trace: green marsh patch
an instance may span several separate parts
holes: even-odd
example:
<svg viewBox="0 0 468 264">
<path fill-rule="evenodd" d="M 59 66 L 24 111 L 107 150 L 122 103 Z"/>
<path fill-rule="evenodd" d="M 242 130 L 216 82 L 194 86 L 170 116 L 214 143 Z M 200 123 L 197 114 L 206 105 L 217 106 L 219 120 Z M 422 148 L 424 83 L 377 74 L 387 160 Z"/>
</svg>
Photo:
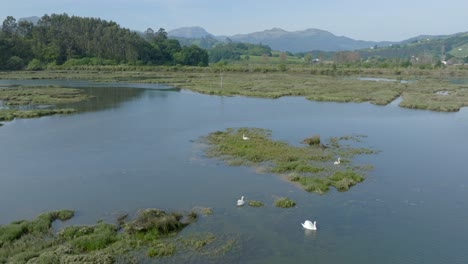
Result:
<svg viewBox="0 0 468 264">
<path fill-rule="evenodd" d="M 8 106 L 23 105 L 54 105 L 59 104 L 74 103 L 82 101 L 90 98 L 88 95 L 84 94 L 82 90 L 76 89 L 56 87 L 51 86 L 37 87 L 29 87 L 13 86 L 15 87 L 0 88 L 0 100 L 4 102 L 4 104 Z"/>
<path fill-rule="evenodd" d="M 290 208 L 295 206 L 296 204 L 297 203 L 289 198 L 285 197 L 281 197 L 277 199 L 276 199 L 274 203 L 275 206 L 281 208 Z"/>
<path fill-rule="evenodd" d="M 16 118 L 33 118 L 50 115 L 61 114 L 70 114 L 76 112 L 76 110 L 68 108 L 64 109 L 57 109 L 53 108 L 43 109 L 37 109 L 38 106 L 49 105 L 54 106 L 64 104 L 74 103 L 86 100 L 91 97 L 81 91 L 83 90 L 47 86 L 41 87 L 30 87 L 14 86 L 12 87 L 8 87 L 0 88 L 0 101 L 9 109 L 4 109 L 0 110 L 0 121 L 10 121 Z M 24 110 L 25 105 L 26 106 L 33 109 Z"/>
<path fill-rule="evenodd" d="M 358 146 L 365 137 L 361 135 L 336 137 L 329 139 L 327 144 L 320 144 L 318 135 L 312 137 L 305 141 L 306 146 L 293 146 L 285 142 L 272 140 L 270 131 L 257 128 L 230 128 L 225 131 L 217 131 L 210 134 L 203 139 L 209 145 L 206 149 L 207 156 L 221 159 L 230 165 L 242 165 L 254 167 L 261 167 L 263 171 L 282 175 L 291 182 L 301 186 L 305 191 L 323 194 L 328 191 L 331 186 L 340 191 L 346 191 L 352 186 L 363 181 L 365 177 L 364 172 L 372 167 L 352 165 L 352 158 L 357 155 L 377 153 L 376 151 Z M 333 164 L 337 157 L 341 157 L 341 163 L 337 165 Z M 248 136 L 248 140 L 243 139 L 243 135 Z"/>
<path fill-rule="evenodd" d="M 249 200 L 248 203 L 249 206 L 254 207 L 262 207 L 265 205 L 262 202 L 254 200 Z"/>
<path fill-rule="evenodd" d="M 188 236 L 176 237 L 186 226 L 197 220 L 197 213 L 193 211 L 185 214 L 174 212 L 170 213 L 156 209 L 146 209 L 141 211 L 132 219 L 119 217 L 118 224 L 114 224 L 98 221 L 95 225 L 67 226 L 57 232 L 52 229 L 52 223 L 57 220 L 65 221 L 73 217 L 75 212 L 68 210 L 57 211 L 41 214 L 36 219 L 16 221 L 9 224 L 0 226 L 0 263 L 114 263 L 118 262 L 123 263 L 134 262 L 146 257 L 171 257 L 178 253 L 183 260 L 186 250 L 190 251 L 190 256 L 205 256 L 222 257 L 231 249 L 234 242 L 221 236 L 217 237 L 211 233 Z"/>
</svg>

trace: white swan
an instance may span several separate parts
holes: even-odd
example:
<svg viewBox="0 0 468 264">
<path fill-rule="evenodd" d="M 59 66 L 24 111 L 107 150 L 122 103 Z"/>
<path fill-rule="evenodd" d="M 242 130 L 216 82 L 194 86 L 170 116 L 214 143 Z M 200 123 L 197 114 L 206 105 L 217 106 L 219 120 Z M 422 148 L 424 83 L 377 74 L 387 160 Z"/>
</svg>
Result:
<svg viewBox="0 0 468 264">
<path fill-rule="evenodd" d="M 242 136 L 243 140 L 249 140 L 250 138 L 245 136 L 245 134 L 243 134 L 243 138 Z"/>
<path fill-rule="evenodd" d="M 245 202 L 244 200 L 244 196 L 242 196 L 241 199 L 237 200 L 237 206 L 243 206 Z"/>
<path fill-rule="evenodd" d="M 334 162 L 335 165 L 339 165 L 340 163 L 340 158 L 338 158 L 338 160 Z"/>
<path fill-rule="evenodd" d="M 316 221 L 315 221 L 312 223 L 311 221 L 307 220 L 303 223 L 301 223 L 304 228 L 310 230 L 317 230 L 316 223 Z"/>
</svg>

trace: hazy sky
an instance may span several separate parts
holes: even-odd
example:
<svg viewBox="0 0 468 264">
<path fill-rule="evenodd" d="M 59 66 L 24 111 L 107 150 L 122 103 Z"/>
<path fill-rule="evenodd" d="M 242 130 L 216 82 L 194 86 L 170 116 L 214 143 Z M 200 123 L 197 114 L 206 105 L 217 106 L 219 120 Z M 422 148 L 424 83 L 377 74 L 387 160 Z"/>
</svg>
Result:
<svg viewBox="0 0 468 264">
<path fill-rule="evenodd" d="M 126 28 L 143 31 L 150 27 L 156 30 L 162 27 L 168 30 L 186 26 L 201 26 L 214 35 L 229 35 L 259 31 L 276 27 L 291 31 L 315 28 L 326 30 L 336 35 L 344 35 L 355 39 L 379 41 L 385 40 L 396 41 L 424 34 L 449 34 L 468 31 L 468 0 L 351 0 L 206 0 L 46 0 L 0 0 L 0 18 L 2 22 L 9 14 L 16 18 L 56 13 L 65 13 L 78 16 L 97 17 L 114 21 Z"/>
</svg>

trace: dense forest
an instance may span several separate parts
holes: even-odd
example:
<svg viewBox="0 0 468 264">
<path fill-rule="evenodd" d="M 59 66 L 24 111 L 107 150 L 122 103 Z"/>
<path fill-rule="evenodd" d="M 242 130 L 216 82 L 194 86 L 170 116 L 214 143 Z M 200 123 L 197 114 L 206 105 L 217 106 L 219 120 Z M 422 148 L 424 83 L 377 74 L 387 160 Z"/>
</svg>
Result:
<svg viewBox="0 0 468 264">
<path fill-rule="evenodd" d="M 208 66 L 208 55 L 207 51 L 196 46 L 190 46 L 182 47 L 177 40 L 169 39 L 164 29 L 160 29 L 156 32 L 148 29 L 143 37 L 136 33 L 121 27 L 114 22 L 110 22 L 96 18 L 84 18 L 72 16 L 65 14 L 53 14 L 43 16 L 36 24 L 26 21 L 21 21 L 17 23 L 15 18 L 9 16 L 3 22 L 0 34 L 0 70 L 17 70 L 24 69 L 37 70 L 45 68 L 48 64 L 59 65 L 65 64 L 76 65 L 127 64 L 150 65 L 173 65 L 178 64 L 185 65 Z"/>
</svg>

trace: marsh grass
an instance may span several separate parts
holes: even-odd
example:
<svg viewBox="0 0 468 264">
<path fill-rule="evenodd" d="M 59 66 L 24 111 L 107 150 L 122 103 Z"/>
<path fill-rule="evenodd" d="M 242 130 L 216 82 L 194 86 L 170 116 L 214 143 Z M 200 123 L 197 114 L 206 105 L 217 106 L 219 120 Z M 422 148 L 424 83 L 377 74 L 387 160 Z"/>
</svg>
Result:
<svg viewBox="0 0 468 264">
<path fill-rule="evenodd" d="M 191 235 L 190 237 L 182 239 L 181 242 L 186 246 L 194 250 L 199 251 L 206 246 L 210 244 L 215 241 L 216 238 L 214 234 L 210 233 L 205 233 L 207 234 L 201 234 Z"/>
<path fill-rule="evenodd" d="M 301 185 L 307 191 L 311 192 L 324 193 L 328 191 L 330 186 L 334 187 L 339 191 L 347 191 L 351 187 L 363 181 L 364 181 L 364 177 L 352 171 L 347 171 L 343 172 L 339 171 L 328 177 L 324 178 L 314 178 L 302 176 L 295 174 L 290 175 L 289 178 L 290 181 L 295 182 Z"/>
<path fill-rule="evenodd" d="M 125 231 L 130 234 L 141 236 L 145 239 L 147 239 L 147 236 L 161 236 L 168 235 L 175 232 L 179 231 L 187 225 L 179 221 L 182 219 L 182 215 L 178 213 L 167 213 L 161 210 L 155 209 L 146 209 L 141 211 L 140 211 L 136 219 L 128 223 L 125 227 Z"/>
<path fill-rule="evenodd" d="M 275 206 L 281 208 L 290 208 L 295 206 L 296 204 L 297 203 L 289 198 L 285 197 L 281 197 L 277 199 L 276 199 L 274 203 Z"/>
<path fill-rule="evenodd" d="M 39 110 L 0 110 L 0 121 L 10 121 L 16 118 L 34 118 L 51 115 L 62 114 L 69 114 L 74 113 L 77 111 L 74 109 L 43 109 Z"/>
<path fill-rule="evenodd" d="M 66 226 L 55 235 L 51 227 L 53 221 L 70 219 L 74 215 L 74 211 L 66 210 L 56 211 L 42 214 L 30 221 L 23 220 L 14 222 L 0 227 L 0 263 L 114 263 L 117 257 L 126 256 L 136 251 L 147 250 L 147 255 L 153 257 L 160 256 L 172 256 L 178 245 L 174 239 L 175 235 L 191 222 L 182 222 L 182 218 L 191 218 L 178 213 L 169 213 L 156 209 L 146 209 L 140 211 L 136 217 L 129 222 L 122 218 L 122 223 L 116 225 L 102 222 L 89 226 Z M 206 239 L 194 242 L 197 247 L 202 247 L 211 241 Z M 192 211 L 192 218 L 196 218 L 196 213 Z"/>
<path fill-rule="evenodd" d="M 156 243 L 156 244 L 150 247 L 147 253 L 148 256 L 151 257 L 165 257 L 174 255 L 176 248 L 176 247 L 174 244 L 170 243 Z"/>
<path fill-rule="evenodd" d="M 100 222 L 92 228 L 86 229 L 83 233 L 83 228 L 79 230 L 82 232 L 77 232 L 71 241 L 71 244 L 80 252 L 88 252 L 103 249 L 107 247 L 117 241 L 117 227 L 114 225 Z"/>
<path fill-rule="evenodd" d="M 265 205 L 262 202 L 253 200 L 249 200 L 248 203 L 249 206 L 254 207 L 262 207 Z"/>
<path fill-rule="evenodd" d="M 468 106 L 468 92 L 462 84 L 454 84 L 441 80 L 420 80 L 416 82 L 408 84 L 408 86 L 401 95 L 403 99 L 399 104 L 399 106 L 407 108 L 426 110 L 449 112 L 459 111 L 461 107 L 465 107 Z M 439 91 L 445 91 L 446 93 L 441 94 L 437 93 Z"/>
<path fill-rule="evenodd" d="M 3 101 L 4 104 L 8 106 L 27 105 L 54 105 L 59 104 L 74 103 L 82 101 L 90 98 L 90 96 L 85 94 L 82 90 L 76 89 L 55 87 L 51 86 L 35 87 L 18 87 L 14 87 L 4 88 L 0 88 L 0 101 Z"/>
<path fill-rule="evenodd" d="M 210 134 L 203 139 L 208 145 L 206 152 L 208 157 L 214 157 L 224 160 L 230 165 L 243 165 L 257 167 L 261 167 L 263 171 L 285 175 L 294 175 L 285 178 L 309 192 L 326 193 L 332 186 L 340 191 L 344 191 L 365 179 L 357 173 L 363 173 L 359 166 L 351 166 L 351 159 L 357 155 L 377 153 L 373 150 L 357 147 L 365 136 L 359 135 L 354 135 L 331 138 L 327 145 L 317 144 L 302 146 L 293 146 L 281 141 L 275 141 L 271 139 L 271 131 L 255 128 L 230 128 L 225 131 L 217 131 Z M 336 156 L 343 157 L 342 162 L 339 166 L 333 165 Z M 247 140 L 241 139 L 244 134 L 251 138 Z"/>
<path fill-rule="evenodd" d="M 213 214 L 213 209 L 208 207 L 197 206 L 192 209 L 191 213 L 200 214 L 204 216 L 208 216 Z"/>
<path fill-rule="evenodd" d="M 42 109 L 24 110 L 16 109 L 17 106 L 25 106 L 52 105 L 71 103 L 79 102 L 90 98 L 89 95 L 84 94 L 82 90 L 56 87 L 51 86 L 37 87 L 15 87 L 4 88 L 0 88 L 0 100 L 5 105 L 10 107 L 10 109 L 4 109 L 0 110 L 0 121 L 10 121 L 16 118 L 35 118 L 43 116 L 61 114 L 70 114 L 77 111 L 74 109 Z"/>
<path fill-rule="evenodd" d="M 468 104 L 468 98 L 461 85 L 439 80 L 440 76 L 467 76 L 467 70 L 457 71 L 453 69 L 445 71 L 433 70 L 405 69 L 400 70 L 388 69 L 342 68 L 334 69 L 327 65 L 310 67 L 288 65 L 286 72 L 280 71 L 276 65 L 234 65 L 227 67 L 145 67 L 123 66 L 111 66 L 83 67 L 79 69 L 69 68 L 38 72 L 0 72 L 0 79 L 81 79 L 108 82 L 118 81 L 167 84 L 178 88 L 182 88 L 205 94 L 229 96 L 246 96 L 268 98 L 278 98 L 284 96 L 301 96 L 311 100 L 341 102 L 368 102 L 378 105 L 386 105 L 403 94 L 403 99 L 400 106 L 404 107 L 440 111 L 457 111 Z M 349 76 L 360 77 L 364 76 L 368 77 L 418 79 L 409 83 L 360 80 Z M 442 98 L 436 97 L 433 93 L 440 90 L 449 91 L 449 95 Z M 222 75 L 223 85 L 219 85 Z"/>
<path fill-rule="evenodd" d="M 194 233 L 182 238 L 177 239 L 178 248 L 186 253 L 186 261 L 181 261 L 180 263 L 190 262 L 189 260 L 194 256 L 202 257 L 204 261 L 211 263 L 214 261 L 217 263 L 224 263 L 228 254 L 231 253 L 230 256 L 235 256 L 243 253 L 239 249 L 239 242 L 240 238 L 239 234 L 216 234 L 209 233 Z"/>
<path fill-rule="evenodd" d="M 320 135 L 316 135 L 309 137 L 303 140 L 302 143 L 306 144 L 310 146 L 315 145 L 319 145 L 320 143 Z"/>
</svg>

